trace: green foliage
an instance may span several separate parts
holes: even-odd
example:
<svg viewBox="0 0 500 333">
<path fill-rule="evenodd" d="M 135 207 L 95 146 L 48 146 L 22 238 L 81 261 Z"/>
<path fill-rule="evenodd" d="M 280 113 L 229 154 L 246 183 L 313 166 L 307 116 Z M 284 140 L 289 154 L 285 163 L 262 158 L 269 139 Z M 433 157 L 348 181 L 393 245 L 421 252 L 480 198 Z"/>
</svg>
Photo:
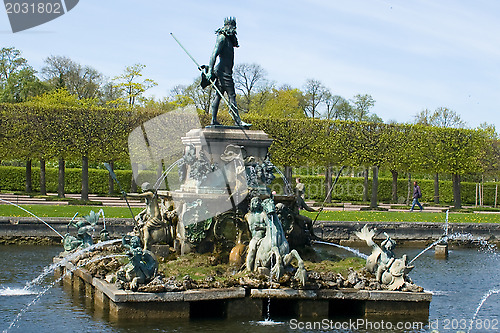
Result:
<svg viewBox="0 0 500 333">
<path fill-rule="evenodd" d="M 11 74 L 27 66 L 27 60 L 21 56 L 21 51 L 12 47 L 5 47 L 0 50 L 0 82 L 6 81 Z"/>
<path fill-rule="evenodd" d="M 273 164 L 282 165 L 297 166 L 319 162 L 316 158 L 313 148 L 318 144 L 319 135 L 318 131 L 322 129 L 315 120 L 309 118 L 301 119 L 284 119 L 265 117 L 249 117 L 244 118 L 253 124 L 252 128 L 262 130 L 268 134 L 273 140 L 270 150 Z"/>
<path fill-rule="evenodd" d="M 24 190 L 25 178 L 25 168 L 21 167 L 4 166 L 0 166 L 0 190 L 5 191 L 20 191 Z M 109 174 L 107 170 L 103 169 L 89 169 L 89 185 L 91 193 L 102 194 L 107 194 L 108 190 Z M 66 193 L 81 193 L 81 169 L 67 168 L 65 174 L 65 187 Z M 54 168 L 46 168 L 46 184 L 47 192 L 57 192 L 57 183 L 58 170 Z M 125 191 L 129 191 L 131 184 L 132 174 L 132 170 L 115 170 L 118 180 Z M 36 167 L 32 167 L 32 171 L 33 191 L 39 191 L 40 169 Z M 118 190 L 117 184 L 115 188 Z"/>
<path fill-rule="evenodd" d="M 28 103 L 8 104 L 0 104 L 0 126 L 5 136 L 0 149 L 0 157 L 10 159 L 44 158 L 63 157 L 67 159 L 80 160 L 82 156 L 87 156 L 93 161 L 101 162 L 115 160 L 128 160 L 127 147 L 127 137 L 131 130 L 140 124 L 140 122 L 151 117 L 151 113 L 125 109 L 104 108 L 96 106 L 96 101 L 88 99 L 78 99 L 64 89 L 60 89 L 35 98 Z"/>
<path fill-rule="evenodd" d="M 343 202 L 362 201 L 363 195 L 363 183 L 364 179 L 360 177 L 340 177 L 335 188 L 332 193 L 332 200 Z M 306 199 L 319 201 L 323 201 L 326 195 L 325 191 L 324 176 L 300 175 L 301 182 L 305 184 L 305 193 Z M 379 178 L 378 195 L 379 201 L 384 202 L 390 202 L 392 198 L 392 179 L 388 178 Z M 461 196 L 464 203 L 471 204 L 475 204 L 476 187 L 476 183 L 466 182 L 461 182 Z M 422 191 L 422 202 L 433 202 L 434 194 L 434 180 L 420 180 L 418 181 Z M 440 201 L 443 203 L 453 203 L 453 190 L 451 181 L 440 181 Z M 491 206 L 494 202 L 495 186 L 500 183 L 489 182 L 485 184 L 484 188 L 485 196 L 484 204 Z M 398 199 L 401 203 L 407 198 L 408 192 L 408 181 L 404 179 L 398 179 Z M 282 188 L 284 187 L 282 179 L 277 177 L 272 185 L 272 189 L 279 193 L 283 193 Z M 371 191 L 371 178 L 368 183 L 368 190 Z M 413 193 L 413 187 L 411 187 L 411 196 Z"/>
<path fill-rule="evenodd" d="M 36 72 L 30 67 L 26 67 L 17 72 L 11 73 L 3 85 L 3 89 L 0 89 L 0 102 L 17 103 L 26 101 L 33 97 L 41 94 L 49 89 L 48 85 L 40 81 L 35 75 Z"/>
<path fill-rule="evenodd" d="M 242 119 L 253 124 L 252 130 L 264 130 L 273 140 L 270 151 L 273 164 L 283 166 L 374 166 L 401 173 L 420 172 L 458 174 L 479 173 L 487 166 L 493 174 L 496 164 L 486 162 L 495 160 L 495 149 L 486 149 L 493 139 L 480 130 L 444 128 L 416 125 L 392 125 L 377 123 L 301 118 L 280 118 L 246 114 Z M 80 161 L 84 155 L 92 162 L 128 161 L 127 139 L 130 132 L 142 123 L 166 111 L 171 106 L 149 108 L 143 107 L 120 109 L 99 107 L 94 99 L 78 99 L 62 88 L 33 99 L 29 103 L 0 104 L 0 159 L 51 159 L 62 157 L 67 160 Z M 390 200 L 390 187 L 385 186 L 385 180 L 381 180 L 379 199 L 383 201 Z M 222 124 L 233 125 L 228 113 L 221 112 L 218 119 Z M 202 126 L 208 125 L 211 117 L 201 110 L 199 114 Z M 463 184 L 463 202 L 471 202 L 470 190 Z M 359 200 L 357 194 L 349 193 L 347 189 L 341 200 Z M 406 197 L 407 186 L 398 183 L 398 196 Z M 447 200 L 447 188 L 442 188 L 440 200 Z M 432 183 L 423 196 L 433 194 Z M 351 179 L 352 186 L 358 186 L 360 181 Z M 106 191 L 92 189 L 97 185 L 91 185 L 91 191 Z M 319 193 L 313 197 L 321 197 Z M 107 186 L 106 180 L 102 186 Z"/>
<path fill-rule="evenodd" d="M 300 98 L 299 100 L 300 92 L 298 89 L 289 89 L 283 90 L 273 89 L 271 93 L 272 97 L 268 99 L 261 110 L 257 109 L 252 110 L 249 114 L 258 114 L 265 115 L 269 117 L 278 118 L 304 118 L 306 117 L 300 104 Z"/>
<path fill-rule="evenodd" d="M 0 166 L 0 190 L 17 191 L 24 189 L 25 173 L 25 168 L 17 167 L 8 167 Z"/>
<path fill-rule="evenodd" d="M 415 123 L 427 126 L 443 127 L 447 128 L 451 127 L 460 128 L 465 126 L 465 122 L 461 118 L 456 112 L 445 107 L 439 107 L 433 112 L 427 109 L 425 109 L 419 113 L 415 117 Z"/>
<path fill-rule="evenodd" d="M 113 78 L 119 82 L 113 86 L 122 91 L 125 98 L 119 98 L 119 101 L 128 103 L 130 107 L 134 106 L 136 102 L 140 102 L 143 94 L 145 91 L 157 85 L 157 83 L 150 79 L 144 79 L 140 81 L 143 74 L 141 73 L 146 66 L 142 64 L 134 64 L 134 65 L 126 67 L 123 74 Z"/>
<path fill-rule="evenodd" d="M 106 98 L 110 91 L 101 90 L 101 86 L 105 89 L 103 74 L 99 72 L 95 69 L 89 66 L 83 66 L 80 64 L 67 57 L 53 55 L 48 57 L 44 61 L 46 65 L 42 68 L 42 72 L 47 80 L 46 82 L 56 89 L 63 88 L 67 89 L 71 95 L 75 96 L 79 99 L 96 99 L 102 97 Z"/>
<path fill-rule="evenodd" d="M 45 93 L 42 95 L 33 97 L 29 100 L 30 104 L 39 106 L 44 107 L 74 107 L 87 108 L 92 107 L 98 105 L 98 100 L 94 98 L 83 98 L 79 99 L 77 95 L 72 94 L 65 88 L 60 88 Z"/>
<path fill-rule="evenodd" d="M 361 201 L 363 194 L 363 177 L 340 177 L 338 182 L 332 194 L 332 200 L 343 202 Z M 0 166 L 0 191 L 23 191 L 25 182 L 25 167 Z M 305 197 L 310 200 L 323 201 L 326 195 L 323 176 L 301 175 L 301 180 L 305 185 Z M 89 185 L 91 193 L 107 194 L 108 188 L 109 175 L 106 169 L 89 169 Z M 67 168 L 65 176 L 65 188 L 67 193 L 81 193 L 81 169 Z M 392 197 L 392 179 L 386 178 L 379 178 L 378 196 L 381 202 L 390 202 Z M 476 196 L 476 183 L 462 182 L 461 186 L 462 202 L 474 205 Z M 419 180 L 423 196 L 421 202 L 433 202 L 434 186 L 433 180 Z M 440 181 L 440 202 L 449 203 L 453 202 L 452 181 Z M 57 192 L 57 182 L 58 170 L 54 168 L 46 168 L 46 186 L 48 192 Z M 499 183 L 489 182 L 484 184 L 484 205 L 494 205 L 495 187 Z M 118 179 L 125 191 L 130 190 L 132 174 L 131 170 L 115 170 Z M 406 198 L 408 193 L 407 180 L 398 178 L 398 197 L 401 202 Z M 270 187 L 279 194 L 284 194 L 284 182 L 278 175 Z M 33 190 L 39 190 L 39 167 L 32 167 Z M 368 185 L 371 192 L 371 180 Z M 118 193 L 118 185 L 114 186 Z"/>
<path fill-rule="evenodd" d="M 354 106 L 355 116 L 355 120 L 360 121 L 370 121 L 369 115 L 370 109 L 374 106 L 375 102 L 371 95 L 367 94 L 358 94 L 353 97 L 352 102 Z M 374 119 L 372 114 L 372 120 L 376 119 L 376 114 Z"/>
</svg>

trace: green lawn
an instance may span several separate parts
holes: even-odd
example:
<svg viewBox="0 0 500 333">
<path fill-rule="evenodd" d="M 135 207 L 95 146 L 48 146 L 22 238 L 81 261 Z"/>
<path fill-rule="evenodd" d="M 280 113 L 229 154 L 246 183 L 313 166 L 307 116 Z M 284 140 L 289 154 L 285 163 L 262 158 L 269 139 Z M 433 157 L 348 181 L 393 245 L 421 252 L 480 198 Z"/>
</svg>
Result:
<svg viewBox="0 0 500 333">
<path fill-rule="evenodd" d="M 446 213 L 416 212 L 396 212 L 362 211 L 324 211 L 319 214 L 318 220 L 323 221 L 349 221 L 372 222 L 444 222 Z M 96 212 L 103 208 L 106 218 L 129 218 L 131 215 L 127 207 L 80 206 L 74 205 L 26 205 L 22 207 L 41 217 L 72 217 L 77 211 L 80 216 L 86 215 L 92 210 Z M 468 223 L 500 223 L 500 214 L 466 213 L 449 213 L 449 222 L 455 223 L 459 222 Z M 0 205 L 0 216 L 26 217 L 31 215 L 16 207 L 11 205 Z M 308 216 L 314 219 L 317 213 L 301 211 L 302 215 Z M 138 214 L 142 208 L 132 208 L 134 214 Z"/>
<path fill-rule="evenodd" d="M 318 220 L 323 221 L 349 221 L 372 222 L 445 222 L 446 213 L 416 212 L 390 212 L 368 211 L 324 211 L 319 214 Z M 449 223 L 500 223 L 500 214 L 466 213 L 449 213 Z M 308 216 L 313 219 L 316 217 L 317 213 L 301 211 L 302 215 Z"/>
<path fill-rule="evenodd" d="M 101 209 L 103 209 L 106 218 L 131 218 L 130 210 L 126 207 L 114 207 L 92 206 L 62 205 L 22 205 L 22 207 L 40 217 L 73 217 L 76 212 L 78 212 L 80 216 L 88 215 L 91 210 L 97 213 Z M 0 216 L 29 217 L 31 215 L 17 207 L 10 205 L 0 205 Z M 137 214 L 143 209 L 139 208 L 132 208 L 133 214 Z"/>
</svg>

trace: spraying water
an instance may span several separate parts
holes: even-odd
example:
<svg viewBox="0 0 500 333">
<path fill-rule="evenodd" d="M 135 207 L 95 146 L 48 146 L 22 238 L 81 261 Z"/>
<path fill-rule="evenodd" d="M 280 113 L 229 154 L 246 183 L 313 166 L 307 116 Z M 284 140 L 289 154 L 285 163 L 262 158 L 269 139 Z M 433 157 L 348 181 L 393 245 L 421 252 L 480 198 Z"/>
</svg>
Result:
<svg viewBox="0 0 500 333">
<path fill-rule="evenodd" d="M 454 233 L 452 234 L 446 235 L 442 237 L 438 240 L 434 242 L 423 250 L 409 262 L 409 266 L 413 262 L 424 253 L 438 244 L 442 242 L 448 242 L 448 240 L 455 240 L 459 239 L 462 240 L 466 240 L 478 243 L 481 249 L 482 249 L 486 252 L 494 253 L 496 250 L 496 246 L 488 243 L 485 239 L 476 237 L 469 233 Z"/>
<path fill-rule="evenodd" d="M 0 290 L 0 296 L 12 296 L 29 295 L 36 294 L 36 292 L 24 289 L 25 288 L 12 288 L 8 287 Z"/>
<path fill-rule="evenodd" d="M 468 233 L 457 233 L 449 234 L 449 210 L 447 210 L 446 215 L 444 227 L 444 234 L 441 238 L 430 245 L 423 250 L 408 263 L 410 264 L 414 261 L 424 253 L 438 244 L 442 242 L 448 242 L 448 240 L 461 239 L 479 243 L 480 247 L 486 251 L 491 253 L 496 251 L 496 246 L 488 243 L 485 239 L 481 238 L 475 238 L 472 234 Z"/>
<path fill-rule="evenodd" d="M 263 320 L 257 322 L 258 325 L 265 326 L 281 325 L 284 323 L 282 322 L 278 322 L 271 319 L 270 312 L 271 299 L 271 295 L 272 294 L 268 293 L 267 312 L 266 318 Z M 272 272 L 270 269 L 269 280 L 269 285 L 271 289 L 272 277 Z M 272 255 L 270 259 L 271 269 L 273 266 L 273 259 L 276 256 Z"/>
<path fill-rule="evenodd" d="M 168 175 L 171 170 L 181 162 L 183 158 L 180 158 L 169 166 L 162 174 L 158 179 L 154 185 L 153 187 L 155 191 L 158 190 L 158 189 Z"/>
<path fill-rule="evenodd" d="M 31 215 L 37 219 L 42 222 L 52 230 L 63 239 L 65 238 L 56 230 L 49 224 L 45 221 L 31 212 L 24 208 L 16 204 L 6 200 L 2 199 L 0 199 L 0 201 L 7 203 L 16 207 L 26 212 Z"/>
<path fill-rule="evenodd" d="M 40 292 L 37 295 L 31 302 L 18 313 L 14 320 L 10 323 L 9 327 L 5 330 L 3 330 L 3 333 L 7 333 L 19 320 L 24 313 L 33 305 L 45 294 L 55 285 L 63 279 L 67 274 L 72 272 L 79 268 L 91 263 L 102 260 L 117 257 L 126 256 L 122 254 L 114 254 L 106 256 L 95 258 L 89 261 L 77 266 L 72 268 L 48 286 L 46 287 Z"/>
<path fill-rule="evenodd" d="M 267 313 L 267 315 L 265 319 L 266 322 L 272 321 L 270 316 L 270 312 L 271 296 L 269 292 L 268 294 Z M 269 275 L 269 288 L 271 288 L 272 280 L 272 274 L 273 260 L 274 256 L 272 254 L 270 260 L 271 267 Z M 271 231 L 272 233 L 272 230 Z"/>
<path fill-rule="evenodd" d="M 349 247 L 348 246 L 344 246 L 337 244 L 329 242 L 315 240 L 311 241 L 314 243 L 328 245 L 334 246 L 348 251 L 355 254 L 355 255 L 364 259 L 366 259 L 369 257 L 365 254 L 364 254 L 357 250 Z"/>
<path fill-rule="evenodd" d="M 291 185 L 288 181 L 288 180 L 285 176 L 280 169 L 273 165 L 276 171 L 279 173 L 283 180 L 285 184 L 285 194 L 292 194 L 293 192 Z"/>
<path fill-rule="evenodd" d="M 75 251 L 77 252 L 67 254 L 63 259 L 44 268 L 43 272 L 37 277 L 31 281 L 27 282 L 23 290 L 28 291 L 34 286 L 39 284 L 45 277 L 54 272 L 55 269 L 64 265 L 70 261 L 85 253 L 101 247 L 103 247 L 121 241 L 121 239 L 114 239 L 94 244 L 86 248 Z"/>
<path fill-rule="evenodd" d="M 483 297 L 478 306 L 472 318 L 471 322 L 471 326 L 468 331 L 469 332 L 470 332 L 477 316 L 480 310 L 489 297 L 495 294 L 500 294 L 500 289 L 492 289 L 494 290 L 489 290 Z"/>
<path fill-rule="evenodd" d="M 271 288 L 272 282 L 272 277 L 273 259 L 276 256 L 272 255 L 271 254 L 270 261 L 269 281 L 269 288 Z M 270 317 L 270 312 L 271 296 L 269 292 L 268 294 L 267 314 L 267 316 L 265 319 L 265 321 L 272 321 Z M 271 238 L 272 240 L 273 238 L 273 228 L 268 228 L 270 232 Z M 268 223 L 273 223 L 272 221 L 268 221 Z"/>
<path fill-rule="evenodd" d="M 448 236 L 444 236 L 427 247 L 414 257 L 408 264 L 409 265 L 412 263 L 424 253 L 430 249 L 432 248 L 439 243 L 443 241 L 447 241 L 450 237 Z"/>
<path fill-rule="evenodd" d="M 444 234 L 446 237 L 449 233 L 449 210 L 447 210 L 446 213 L 446 215 L 444 227 Z"/>
<path fill-rule="evenodd" d="M 106 225 L 105 216 L 103 209 L 101 208 L 98 212 L 98 217 L 101 213 L 102 214 L 103 220 L 103 229 L 106 229 Z"/>
</svg>

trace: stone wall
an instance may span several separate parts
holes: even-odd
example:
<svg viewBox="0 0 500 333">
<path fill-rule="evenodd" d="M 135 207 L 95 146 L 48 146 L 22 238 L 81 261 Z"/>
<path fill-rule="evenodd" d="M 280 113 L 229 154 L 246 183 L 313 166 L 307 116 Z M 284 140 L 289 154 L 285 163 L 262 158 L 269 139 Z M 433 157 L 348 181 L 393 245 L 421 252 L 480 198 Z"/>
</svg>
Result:
<svg viewBox="0 0 500 333">
<path fill-rule="evenodd" d="M 444 232 L 444 223 L 416 222 L 366 222 L 318 221 L 315 226 L 315 231 L 317 235 L 327 240 L 346 245 L 366 245 L 355 236 L 354 232 L 360 230 L 366 223 L 380 232 L 374 240 L 381 240 L 385 239 L 383 232 L 387 232 L 399 245 L 416 245 L 429 244 L 441 237 Z M 31 239 L 48 237 L 56 241 L 60 238 L 57 234 L 40 221 L 29 217 L 0 217 L 0 240 Z M 475 239 L 481 238 L 491 243 L 499 244 L 500 238 L 500 224 L 486 223 L 449 223 L 449 234 L 456 233 L 469 234 Z M 106 218 L 106 227 L 112 237 L 119 237 L 133 230 L 135 223 L 131 218 Z M 43 219 L 63 235 L 67 232 L 67 225 L 71 218 L 45 218 Z M 100 224 L 96 229 L 95 234 L 97 236 L 102 227 Z M 76 234 L 75 228 L 70 228 L 70 233 Z"/>
<path fill-rule="evenodd" d="M 110 321 L 135 319 L 133 320 L 180 318 L 196 318 L 208 315 L 222 319 L 261 320 L 267 316 L 268 302 L 272 303 L 270 316 L 283 316 L 291 318 L 312 318 L 319 319 L 339 316 L 338 309 L 343 309 L 342 315 L 347 316 L 375 317 L 379 318 L 410 315 L 427 321 L 432 294 L 426 292 L 372 291 L 345 288 L 337 290 L 297 290 L 288 288 L 280 289 L 247 289 L 240 287 L 213 289 L 203 289 L 157 293 L 135 292 L 117 289 L 114 285 L 92 276 L 82 268 L 77 269 L 69 262 L 63 267 L 55 271 L 56 278 L 63 276 L 63 284 L 77 293 L 86 295 L 89 305 L 108 313 Z M 349 308 L 345 307 L 346 302 L 350 302 Z"/>
<path fill-rule="evenodd" d="M 317 221 L 315 228 L 316 234 L 321 237 L 330 241 L 346 245 L 358 245 L 365 246 L 365 242 L 360 240 L 355 236 L 354 232 L 360 230 L 366 223 L 372 228 L 376 228 L 379 233 L 374 239 L 377 240 L 385 240 L 384 231 L 394 240 L 398 243 L 398 246 L 405 245 L 411 246 L 416 245 L 429 244 L 439 239 L 444 233 L 444 223 L 418 222 L 347 222 Z M 467 237 L 475 239 L 483 239 L 491 243 L 498 243 L 500 239 L 500 224 L 490 223 L 449 223 L 448 234 L 460 233 Z"/>
</svg>

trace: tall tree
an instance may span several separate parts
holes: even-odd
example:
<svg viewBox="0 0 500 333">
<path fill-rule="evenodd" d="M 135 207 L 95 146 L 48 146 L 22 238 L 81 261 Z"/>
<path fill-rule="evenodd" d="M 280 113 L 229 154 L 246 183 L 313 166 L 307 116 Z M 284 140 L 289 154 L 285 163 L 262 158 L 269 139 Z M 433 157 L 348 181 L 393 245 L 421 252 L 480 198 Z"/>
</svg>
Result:
<svg viewBox="0 0 500 333">
<path fill-rule="evenodd" d="M 25 160 L 25 188 L 26 192 L 32 192 L 33 188 L 32 181 L 32 172 L 31 168 L 33 155 L 36 153 L 33 144 L 37 143 L 33 137 L 36 129 L 38 128 L 36 119 L 31 109 L 19 107 L 19 104 L 3 104 L 6 116 L 4 125 L 2 129 L 2 133 L 6 138 L 2 143 L 2 149 L 4 156 L 13 159 Z"/>
<path fill-rule="evenodd" d="M 155 81 L 151 79 L 142 79 L 143 74 L 142 73 L 146 66 L 138 63 L 131 66 L 126 67 L 123 74 L 118 76 L 114 78 L 114 81 L 119 81 L 114 86 L 119 89 L 123 91 L 128 105 L 131 107 L 135 106 L 137 102 L 139 102 L 145 91 L 157 85 Z"/>
<path fill-rule="evenodd" d="M 305 116 L 302 110 L 301 103 L 301 98 L 302 96 L 300 90 L 296 89 L 290 89 L 287 87 L 284 89 L 273 89 L 271 93 L 272 98 L 269 98 L 263 107 L 261 113 L 255 110 L 250 113 L 279 118 L 304 118 Z"/>
<path fill-rule="evenodd" d="M 27 64 L 27 60 L 21 56 L 21 51 L 12 47 L 5 48 L 5 47 L 0 50 L 0 84 L 5 84 L 9 78 L 11 74 L 19 71 L 28 66 Z"/>
<path fill-rule="evenodd" d="M 352 102 L 354 106 L 355 115 L 355 119 L 353 120 L 360 121 L 365 121 L 369 120 L 369 116 L 370 110 L 375 104 L 375 100 L 373 99 L 371 95 L 367 94 L 358 94 L 353 97 Z"/>
<path fill-rule="evenodd" d="M 38 139 L 32 141 L 40 143 L 45 142 L 50 142 L 49 146 L 43 149 L 37 149 L 34 151 L 43 151 L 43 159 L 50 157 L 57 157 L 59 161 L 58 194 L 60 197 L 64 197 L 64 186 L 65 162 L 67 159 L 80 160 L 83 162 L 82 169 L 82 200 L 88 200 L 88 180 L 85 176 L 88 172 L 85 167 L 89 156 L 94 157 L 94 153 L 99 143 L 103 140 L 102 135 L 105 135 L 105 131 L 101 127 L 101 137 L 97 136 L 95 128 L 104 124 L 103 119 L 95 118 L 93 110 L 97 103 L 97 99 L 80 99 L 75 95 L 70 94 L 64 87 L 34 98 L 26 105 L 32 105 L 34 110 L 38 110 L 44 126 L 39 126 L 35 133 Z M 95 140 L 91 142 L 94 146 L 93 149 L 89 148 L 89 137 Z"/>
<path fill-rule="evenodd" d="M 242 93 L 242 100 L 240 103 L 239 107 L 246 112 L 251 111 L 252 107 L 253 95 L 265 90 L 269 87 L 269 83 L 267 79 L 267 71 L 259 65 L 255 63 L 251 64 L 245 63 L 235 65 L 233 76 L 235 83 L 235 89 Z"/>
<path fill-rule="evenodd" d="M 76 96 L 80 99 L 100 98 L 101 94 L 100 90 L 104 83 L 104 78 L 102 74 L 95 69 L 89 66 L 82 66 L 71 59 L 63 56 L 54 56 L 52 55 L 45 59 L 45 65 L 42 69 L 42 73 L 48 82 L 51 83 L 54 88 L 66 88 L 69 93 Z"/>
<path fill-rule="evenodd" d="M 304 111 L 306 116 L 313 118 L 321 118 L 320 109 L 320 105 L 326 102 L 326 101 L 331 94 L 330 92 L 319 80 L 309 79 L 306 81 L 304 94 L 306 103 Z"/>
<path fill-rule="evenodd" d="M 27 60 L 21 56 L 21 51 L 12 47 L 5 47 L 0 50 L 0 101 L 5 102 L 20 102 L 32 95 L 32 91 L 38 80 L 34 75 L 34 70 L 27 64 Z M 22 146 L 16 148 L 16 154 L 26 158 L 26 192 L 32 192 L 31 169 L 31 157 L 29 153 L 29 149 L 22 149 Z M 20 123 L 15 125 L 10 125 L 18 129 L 23 127 L 29 128 L 28 117 L 26 113 L 18 115 Z M 13 135 L 8 143 L 18 142 L 22 136 L 18 135 Z"/>
<path fill-rule="evenodd" d="M 111 82 L 107 82 L 101 87 L 101 91 L 99 99 L 101 105 L 109 107 L 116 108 L 127 105 L 121 101 L 121 96 L 122 98 L 123 91 L 115 86 Z"/>
<path fill-rule="evenodd" d="M 354 136 L 351 137 L 354 147 L 352 158 L 358 162 L 354 165 L 364 165 L 367 169 L 371 166 L 373 171 L 372 184 L 372 194 L 370 202 L 370 207 L 375 209 L 378 205 L 378 191 L 374 190 L 378 188 L 378 171 L 380 167 L 386 164 L 388 157 L 388 147 L 392 145 L 392 139 L 390 135 L 388 135 L 388 125 L 380 123 L 366 123 L 356 122 Z"/>
<path fill-rule="evenodd" d="M 485 138 L 477 131 L 465 129 L 438 128 L 438 136 L 440 140 L 438 147 L 440 151 L 441 158 L 441 162 L 446 164 L 447 171 L 452 174 L 454 204 L 456 209 L 461 209 L 461 176 L 466 173 L 481 172 L 482 168 L 481 162 L 484 152 L 481 148 L 485 145 Z"/>
<path fill-rule="evenodd" d="M 343 96 L 329 94 L 325 100 L 326 108 L 326 114 L 324 118 L 334 120 L 354 120 L 355 117 L 353 108 L 349 101 L 342 97 Z"/>
<path fill-rule="evenodd" d="M 17 103 L 26 101 L 30 98 L 41 94 L 45 92 L 50 88 L 45 84 L 35 75 L 36 71 L 29 66 L 27 66 L 18 71 L 10 74 L 3 87 L 0 91 L 0 102 Z"/>
<path fill-rule="evenodd" d="M 415 147 L 412 145 L 417 143 L 413 138 L 413 130 L 412 126 L 403 124 L 387 124 L 386 127 L 387 133 L 386 137 L 388 141 L 386 153 L 387 159 L 384 164 L 384 167 L 388 168 L 392 175 L 392 203 L 398 203 L 398 177 L 400 172 L 408 172 L 412 163 L 412 151 Z M 411 145 L 407 144 L 410 142 L 414 144 Z"/>
<path fill-rule="evenodd" d="M 466 126 L 465 122 L 461 119 L 460 115 L 446 107 L 438 107 L 435 111 L 431 112 L 429 109 L 425 109 L 418 113 L 414 117 L 414 122 L 421 125 L 445 128 L 462 128 Z M 440 156 L 431 154 L 437 150 L 431 148 L 427 157 L 429 164 L 427 169 L 434 172 L 434 203 L 438 204 L 440 200 L 439 187 L 439 170 L 437 170 L 437 166 L 441 164 Z M 428 139 L 427 144 L 431 146 L 436 144 L 434 137 L 431 135 Z M 447 169 L 445 165 L 443 169 Z"/>
<path fill-rule="evenodd" d="M 494 125 L 483 122 L 477 129 L 481 134 L 485 138 L 486 144 L 483 148 L 484 152 L 484 156 L 481 162 L 483 166 L 486 176 L 490 176 L 496 181 L 498 181 L 500 174 L 500 139 L 497 133 Z"/>
<path fill-rule="evenodd" d="M 29 67 L 27 60 L 21 56 L 21 51 L 11 47 L 9 48 L 2 48 L 0 51 L 0 102 L 16 103 L 25 101 L 29 98 L 40 94 L 45 91 L 45 87 L 35 74 L 37 73 L 30 65 Z"/>
<path fill-rule="evenodd" d="M 441 127 L 446 128 L 462 128 L 466 127 L 466 123 L 462 119 L 460 115 L 454 111 L 446 107 L 438 107 L 435 111 L 431 112 L 429 109 L 425 109 L 418 113 L 414 117 L 414 123 L 429 126 Z"/>
<path fill-rule="evenodd" d="M 333 182 L 333 172 L 334 166 L 352 166 L 353 147 L 351 138 L 355 133 L 355 127 L 352 122 L 348 121 L 316 120 L 316 122 L 320 123 L 322 128 L 318 135 L 315 136 L 317 144 L 312 149 L 316 156 L 316 163 L 319 165 L 323 164 L 325 167 L 325 193 L 330 193 Z M 326 200 L 327 202 L 331 202 L 331 195 L 327 195 Z"/>
</svg>

